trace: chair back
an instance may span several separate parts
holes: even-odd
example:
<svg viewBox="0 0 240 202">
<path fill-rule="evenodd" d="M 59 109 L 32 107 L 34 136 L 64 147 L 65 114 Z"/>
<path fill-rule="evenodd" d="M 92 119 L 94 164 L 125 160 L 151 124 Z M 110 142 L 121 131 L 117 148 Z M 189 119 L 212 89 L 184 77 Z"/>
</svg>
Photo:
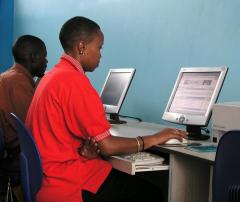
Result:
<svg viewBox="0 0 240 202">
<path fill-rule="evenodd" d="M 0 127 L 0 161 L 3 157 L 5 148 L 5 144 L 4 135 L 2 130 Z"/>
<path fill-rule="evenodd" d="M 20 151 L 21 173 L 21 181 L 25 202 L 31 202 L 35 201 L 35 196 L 36 194 L 39 190 L 41 186 L 43 176 L 40 156 L 38 150 L 31 133 L 30 132 L 25 126 L 25 125 L 15 114 L 11 113 L 11 115 L 14 121 L 16 126 L 19 139 L 20 146 L 21 152 Z"/>
<path fill-rule="evenodd" d="M 240 202 L 240 130 L 233 130 L 235 131 L 230 131 L 224 134 L 220 140 L 218 146 L 216 154 L 215 163 L 213 173 L 213 202 Z"/>
</svg>

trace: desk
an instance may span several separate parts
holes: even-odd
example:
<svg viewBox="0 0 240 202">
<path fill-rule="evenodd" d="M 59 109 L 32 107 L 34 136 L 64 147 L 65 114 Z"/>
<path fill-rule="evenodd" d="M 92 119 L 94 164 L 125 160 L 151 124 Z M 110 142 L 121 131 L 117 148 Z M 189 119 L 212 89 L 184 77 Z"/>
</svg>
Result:
<svg viewBox="0 0 240 202">
<path fill-rule="evenodd" d="M 213 152 L 200 153 L 198 152 L 188 150 L 183 147 L 160 146 L 158 145 L 150 149 L 159 154 L 164 153 L 169 154 L 169 178 L 168 201 L 171 202 L 204 202 L 211 201 L 212 195 L 211 193 L 213 164 L 215 157 L 215 153 Z M 153 123 L 139 122 L 130 121 L 126 124 L 116 125 L 112 125 L 111 134 L 115 136 L 130 137 L 136 137 L 140 135 L 150 135 L 162 130 L 167 127 L 165 126 Z M 204 144 L 210 144 L 206 141 L 200 142 Z"/>
</svg>

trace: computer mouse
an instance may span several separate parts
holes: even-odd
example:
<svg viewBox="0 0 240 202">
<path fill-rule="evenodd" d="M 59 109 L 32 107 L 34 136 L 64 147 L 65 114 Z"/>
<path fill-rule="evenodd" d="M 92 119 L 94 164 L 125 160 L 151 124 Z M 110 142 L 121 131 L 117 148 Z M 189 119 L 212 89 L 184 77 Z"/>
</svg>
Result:
<svg viewBox="0 0 240 202">
<path fill-rule="evenodd" d="M 174 138 L 172 139 L 171 139 L 164 143 L 166 144 L 170 144 L 168 145 L 175 144 L 187 144 L 188 140 L 187 142 L 187 139 L 184 139 L 183 137 L 182 142 L 179 140 Z"/>
</svg>

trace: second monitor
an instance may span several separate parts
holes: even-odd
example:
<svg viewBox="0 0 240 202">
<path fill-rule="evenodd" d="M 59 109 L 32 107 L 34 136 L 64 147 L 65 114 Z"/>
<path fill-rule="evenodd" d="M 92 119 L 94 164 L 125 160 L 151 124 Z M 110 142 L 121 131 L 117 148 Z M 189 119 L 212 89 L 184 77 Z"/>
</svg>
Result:
<svg viewBox="0 0 240 202">
<path fill-rule="evenodd" d="M 165 120 L 176 123 L 186 125 L 186 129 L 189 133 L 188 138 L 190 139 L 199 140 L 208 139 L 209 136 L 201 134 L 201 127 L 207 125 L 210 118 L 213 104 L 216 102 L 222 86 L 228 67 L 213 67 L 197 68 L 191 67 L 193 68 L 181 68 L 173 90 L 162 118 Z"/>
<path fill-rule="evenodd" d="M 110 118 L 109 122 L 112 123 L 118 124 L 125 123 L 125 121 L 121 121 L 119 118 L 119 112 L 125 97 L 130 85 L 133 78 L 135 72 L 135 68 L 126 68 L 124 69 L 110 69 L 107 76 L 100 94 L 101 99 L 103 103 L 105 110 L 106 113 L 109 114 Z"/>
</svg>

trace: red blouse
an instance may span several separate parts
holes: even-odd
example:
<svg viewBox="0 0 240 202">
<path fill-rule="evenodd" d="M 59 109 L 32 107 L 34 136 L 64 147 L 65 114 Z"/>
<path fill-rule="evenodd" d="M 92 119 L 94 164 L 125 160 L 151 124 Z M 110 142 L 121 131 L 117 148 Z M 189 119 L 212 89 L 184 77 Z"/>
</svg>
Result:
<svg viewBox="0 0 240 202">
<path fill-rule="evenodd" d="M 98 142 L 110 136 L 110 126 L 106 118 L 103 106 L 98 94 L 89 81 L 78 61 L 68 55 L 64 54 L 61 58 L 60 62 L 48 73 L 43 77 L 38 86 L 35 93 L 27 115 L 26 124 L 32 132 L 40 153 L 43 165 L 44 177 L 42 186 L 37 195 L 37 201 L 50 202 L 51 201 L 65 202 L 69 201 L 74 202 L 78 202 L 82 201 L 81 190 L 84 189 L 96 193 L 98 189 L 106 178 L 111 170 L 111 165 L 106 161 L 100 158 L 91 160 L 86 159 L 78 154 L 78 148 L 81 147 L 82 141 L 89 137 L 94 137 Z"/>
</svg>

